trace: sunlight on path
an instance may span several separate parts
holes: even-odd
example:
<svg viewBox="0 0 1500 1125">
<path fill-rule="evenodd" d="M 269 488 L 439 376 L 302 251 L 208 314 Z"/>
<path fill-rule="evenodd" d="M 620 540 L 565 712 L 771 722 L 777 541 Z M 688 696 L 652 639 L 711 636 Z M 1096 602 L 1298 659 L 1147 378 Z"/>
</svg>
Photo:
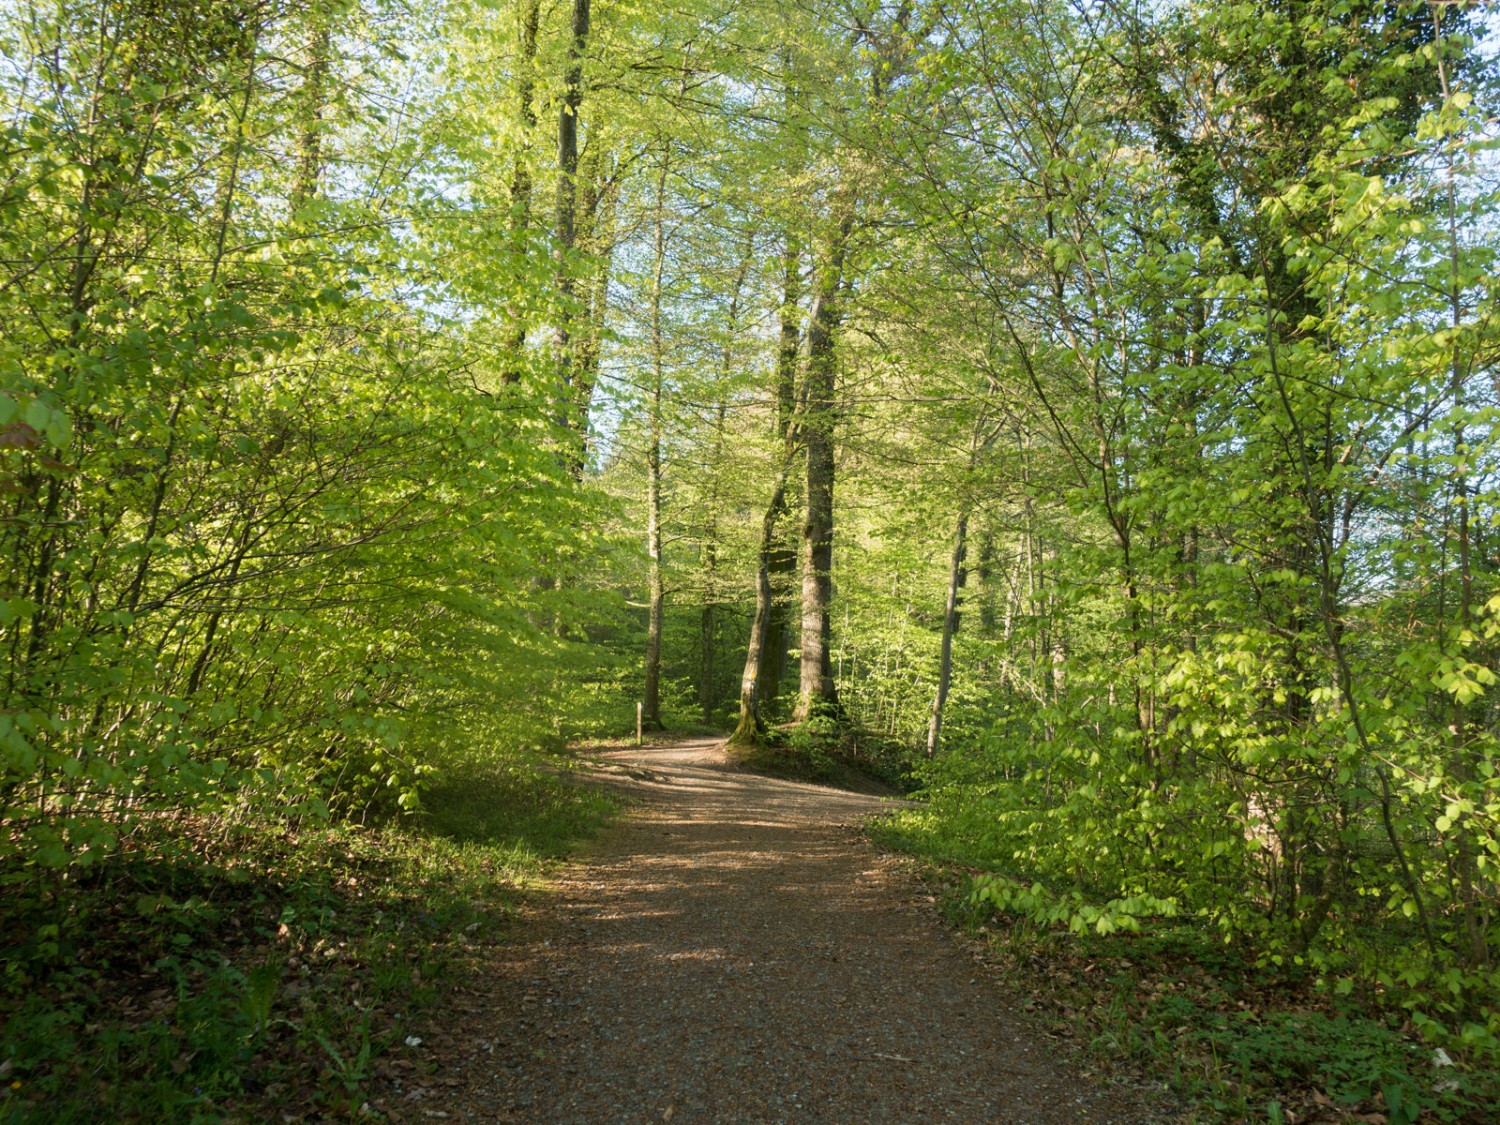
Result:
<svg viewBox="0 0 1500 1125">
<path fill-rule="evenodd" d="M 459 1088 L 409 1088 L 401 1095 L 413 1121 L 437 1111 L 462 1120 L 564 1123 L 641 1122 L 1114 1122 L 1155 1121 L 1123 1090 L 1089 1087 L 1074 1079 L 944 930 L 914 885 L 848 827 L 882 808 L 882 799 L 738 772 L 712 741 L 604 754 L 601 778 L 640 802 L 588 860 L 568 870 L 515 943 L 499 948 L 493 977 L 473 983 L 477 1046 L 458 1068 Z"/>
</svg>

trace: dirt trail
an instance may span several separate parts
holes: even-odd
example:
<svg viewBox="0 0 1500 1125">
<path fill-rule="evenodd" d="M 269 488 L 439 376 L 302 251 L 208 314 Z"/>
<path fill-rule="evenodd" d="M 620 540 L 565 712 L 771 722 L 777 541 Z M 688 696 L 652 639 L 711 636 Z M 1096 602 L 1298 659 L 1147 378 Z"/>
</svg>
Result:
<svg viewBox="0 0 1500 1125">
<path fill-rule="evenodd" d="M 913 881 L 847 828 L 881 807 L 881 799 L 739 772 L 712 741 L 604 754 L 604 777 L 640 802 L 584 861 L 568 868 L 512 941 L 492 952 L 496 960 L 440 1019 L 444 1062 L 435 1077 L 415 1077 L 381 1101 L 395 1119 L 606 1125 L 612 1123 L 865 1122 L 1130 1123 L 1156 1120 L 1129 1091 L 1081 1082 L 947 932 Z"/>
</svg>

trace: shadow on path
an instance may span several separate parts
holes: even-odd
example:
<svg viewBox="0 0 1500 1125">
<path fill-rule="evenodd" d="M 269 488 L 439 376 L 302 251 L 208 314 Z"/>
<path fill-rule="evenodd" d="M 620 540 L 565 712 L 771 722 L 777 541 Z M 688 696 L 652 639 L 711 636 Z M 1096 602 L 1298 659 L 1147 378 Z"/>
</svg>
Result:
<svg viewBox="0 0 1500 1125">
<path fill-rule="evenodd" d="M 396 1118 L 555 1123 L 906 1122 L 1144 1122 L 1156 1120 L 1129 1090 L 1080 1083 L 951 938 L 911 882 L 848 827 L 882 808 L 883 799 L 739 772 L 724 757 L 716 741 L 604 754 L 599 777 L 639 802 L 587 860 L 568 868 L 513 942 L 494 951 L 493 975 L 475 981 L 450 1033 L 469 1032 L 476 1047 L 437 1086 L 409 1085 Z"/>
</svg>

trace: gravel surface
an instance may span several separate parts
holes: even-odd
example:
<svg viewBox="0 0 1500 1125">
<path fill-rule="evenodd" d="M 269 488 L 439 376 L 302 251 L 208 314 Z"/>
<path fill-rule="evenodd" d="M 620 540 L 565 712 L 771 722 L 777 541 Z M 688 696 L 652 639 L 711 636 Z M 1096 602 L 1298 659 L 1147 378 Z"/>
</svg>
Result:
<svg viewBox="0 0 1500 1125">
<path fill-rule="evenodd" d="M 1128 1123 L 1159 1121 L 1136 1090 L 1084 1082 L 943 924 L 909 872 L 862 841 L 850 827 L 882 807 L 882 799 L 740 772 L 728 763 L 716 741 L 604 754 L 603 778 L 638 801 L 629 815 L 534 903 L 523 925 L 435 1019 L 421 1046 L 406 1048 L 408 1073 L 376 1103 L 394 1120 L 577 1123 L 885 1122 Z"/>
</svg>

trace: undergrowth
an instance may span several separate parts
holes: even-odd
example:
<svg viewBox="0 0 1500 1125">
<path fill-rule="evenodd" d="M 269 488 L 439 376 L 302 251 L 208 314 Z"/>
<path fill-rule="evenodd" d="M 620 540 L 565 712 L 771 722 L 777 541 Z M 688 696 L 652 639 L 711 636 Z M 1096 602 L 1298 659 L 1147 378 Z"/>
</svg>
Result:
<svg viewBox="0 0 1500 1125">
<path fill-rule="evenodd" d="M 111 860 L 65 882 L 41 882 L 27 870 L 0 872 L 4 934 L 0 943 L 0 1122 L 90 1123 L 106 1120 L 181 1122 L 286 1120 L 358 1114 L 383 1053 L 402 1044 L 408 1021 L 436 1000 L 483 946 L 500 939 L 518 890 L 542 875 L 546 864 L 598 830 L 613 813 L 611 798 L 518 762 L 458 776 L 427 792 L 425 814 L 377 830 L 348 825 L 276 826 L 264 818 L 159 821 L 135 825 Z"/>
<path fill-rule="evenodd" d="M 914 785 L 908 766 L 910 755 L 904 745 L 849 724 L 845 715 L 820 713 L 804 722 L 768 728 L 752 745 L 737 744 L 732 739 L 725 749 L 741 766 L 777 777 L 827 784 L 857 791 L 906 791 Z"/>
<path fill-rule="evenodd" d="M 869 830 L 877 843 L 927 860 L 926 878 L 947 918 L 985 942 L 997 968 L 1050 1034 L 1074 1044 L 1094 1066 L 1163 1081 L 1184 1101 L 1191 1121 L 1310 1123 L 1363 1122 L 1397 1125 L 1431 1122 L 1489 1125 L 1500 1098 L 1500 1075 L 1491 1056 L 1426 1042 L 1406 1016 L 1369 995 L 1343 994 L 1313 973 L 1260 964 L 1249 947 L 1227 944 L 1199 918 L 1143 918 L 1111 933 L 1039 921 L 1020 910 L 995 908 L 993 874 L 1024 880 L 988 848 L 984 826 L 959 816 L 934 817 L 928 810 L 912 810 L 877 821 Z"/>
</svg>

